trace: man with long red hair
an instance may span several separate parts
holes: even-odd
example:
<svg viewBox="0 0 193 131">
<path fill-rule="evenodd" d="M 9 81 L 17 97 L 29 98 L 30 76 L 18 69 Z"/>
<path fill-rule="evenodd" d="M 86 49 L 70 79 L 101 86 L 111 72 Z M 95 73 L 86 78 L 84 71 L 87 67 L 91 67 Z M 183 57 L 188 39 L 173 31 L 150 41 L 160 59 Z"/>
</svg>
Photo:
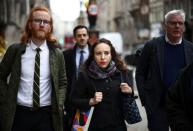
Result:
<svg viewBox="0 0 193 131">
<path fill-rule="evenodd" d="M 57 49 L 56 38 L 52 35 L 53 29 L 53 22 L 50 11 L 45 7 L 34 7 L 31 11 L 21 38 L 21 42 L 18 44 L 13 44 L 9 47 L 0 64 L 0 130 L 3 131 L 63 131 L 63 120 L 62 115 L 63 105 L 65 97 L 65 92 L 67 84 L 65 66 L 63 55 L 59 49 Z M 9 82 L 7 80 L 9 76 Z"/>
</svg>

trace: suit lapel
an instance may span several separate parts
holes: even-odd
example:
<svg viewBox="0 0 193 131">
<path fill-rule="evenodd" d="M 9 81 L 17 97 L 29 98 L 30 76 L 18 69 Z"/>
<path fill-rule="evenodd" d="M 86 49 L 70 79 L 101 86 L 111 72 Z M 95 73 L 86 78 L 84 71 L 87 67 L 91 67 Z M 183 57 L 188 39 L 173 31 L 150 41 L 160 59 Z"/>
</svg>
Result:
<svg viewBox="0 0 193 131">
<path fill-rule="evenodd" d="M 54 74 L 56 68 L 54 63 L 56 63 L 55 60 L 55 56 L 54 58 L 55 54 L 54 56 L 54 50 L 50 48 L 49 49 L 49 55 L 50 69 L 51 77 L 55 76 L 54 75 Z"/>
<path fill-rule="evenodd" d="M 192 48 L 190 45 L 192 43 L 189 43 L 185 40 L 183 38 L 184 46 L 185 57 L 186 65 L 192 64 L 191 63 L 193 59 L 193 55 Z"/>
<path fill-rule="evenodd" d="M 73 72 L 72 70 L 73 74 L 72 75 L 75 79 L 77 70 L 76 65 L 76 51 L 77 47 L 76 45 L 74 49 L 73 47 L 72 56 L 72 66 L 73 66 L 72 68 Z"/>
<path fill-rule="evenodd" d="M 161 79 L 163 79 L 163 75 L 164 61 L 164 48 L 165 40 L 164 36 L 162 37 L 157 41 L 159 42 L 154 44 L 158 45 L 155 47 L 157 47 L 156 51 L 157 49 L 158 63 L 160 67 L 159 66 L 160 69 Z"/>
<path fill-rule="evenodd" d="M 15 66 L 15 71 L 18 75 L 19 73 L 19 77 L 21 73 L 21 57 L 23 53 L 24 55 L 26 48 L 26 44 L 20 44 L 17 46 L 19 46 L 18 50 L 16 47 L 15 52 L 16 52 L 14 57 L 16 58 L 14 59 L 13 59 L 15 63 L 14 62 Z"/>
</svg>

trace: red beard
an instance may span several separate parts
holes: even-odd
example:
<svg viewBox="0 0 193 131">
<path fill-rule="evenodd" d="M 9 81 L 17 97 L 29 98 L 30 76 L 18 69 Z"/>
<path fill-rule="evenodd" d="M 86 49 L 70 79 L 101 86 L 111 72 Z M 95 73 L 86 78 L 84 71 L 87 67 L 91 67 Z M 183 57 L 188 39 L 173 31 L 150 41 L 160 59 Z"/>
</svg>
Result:
<svg viewBox="0 0 193 131">
<path fill-rule="evenodd" d="M 41 40 L 45 40 L 48 35 L 48 34 L 49 33 L 44 30 L 32 30 L 32 36 L 36 38 Z"/>
</svg>

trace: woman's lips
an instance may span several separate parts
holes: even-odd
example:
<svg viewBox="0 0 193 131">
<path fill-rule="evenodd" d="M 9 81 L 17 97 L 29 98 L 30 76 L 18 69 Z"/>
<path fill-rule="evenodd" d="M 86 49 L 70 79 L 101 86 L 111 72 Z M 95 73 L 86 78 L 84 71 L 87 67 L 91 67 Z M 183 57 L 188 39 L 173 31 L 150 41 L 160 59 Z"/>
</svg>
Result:
<svg viewBox="0 0 193 131">
<path fill-rule="evenodd" d="M 105 65 L 107 63 L 105 62 L 99 62 L 101 65 Z"/>
</svg>

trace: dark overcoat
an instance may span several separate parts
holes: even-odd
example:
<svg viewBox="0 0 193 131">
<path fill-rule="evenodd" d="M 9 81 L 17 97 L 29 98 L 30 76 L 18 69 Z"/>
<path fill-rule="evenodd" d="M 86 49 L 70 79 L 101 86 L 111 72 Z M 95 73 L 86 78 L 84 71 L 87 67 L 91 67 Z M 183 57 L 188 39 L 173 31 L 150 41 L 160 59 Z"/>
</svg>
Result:
<svg viewBox="0 0 193 131">
<path fill-rule="evenodd" d="M 165 38 L 165 36 L 162 36 L 147 42 L 144 47 L 142 51 L 136 71 L 136 81 L 139 94 L 142 104 L 143 105 L 145 106 L 147 114 L 150 114 L 154 112 L 159 107 L 161 103 L 165 103 L 165 96 L 167 92 L 167 88 L 165 87 L 163 82 L 164 58 L 164 44 L 166 43 Z M 193 60 L 193 44 L 188 41 L 184 39 L 182 39 L 183 44 L 184 42 L 185 61 L 186 65 L 189 65 Z M 177 59 L 179 58 L 174 58 Z"/>
</svg>

